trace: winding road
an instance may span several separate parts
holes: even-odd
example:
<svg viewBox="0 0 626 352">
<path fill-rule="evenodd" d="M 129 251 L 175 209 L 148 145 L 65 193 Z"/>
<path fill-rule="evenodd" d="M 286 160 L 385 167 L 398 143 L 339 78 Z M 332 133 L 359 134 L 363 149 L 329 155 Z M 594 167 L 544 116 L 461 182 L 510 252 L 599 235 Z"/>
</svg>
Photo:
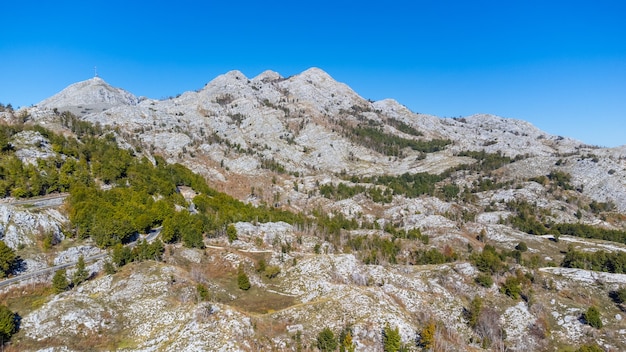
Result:
<svg viewBox="0 0 626 352">
<path fill-rule="evenodd" d="M 30 279 L 49 274 L 58 270 L 67 268 L 76 265 L 78 261 L 73 261 L 75 262 L 66 263 L 54 266 L 28 273 L 24 273 L 17 276 L 6 279 L 0 282 L 0 288 L 3 288 L 12 284 L 22 281 Z M 98 260 L 103 258 L 108 255 L 107 251 L 93 256 L 85 257 L 84 259 L 86 263 Z"/>
<path fill-rule="evenodd" d="M 69 196 L 69 193 L 60 193 L 44 196 L 25 199 L 13 200 L 4 204 L 15 206 L 25 206 L 31 209 L 37 209 L 51 207 L 56 207 L 62 205 L 63 201 Z"/>
<path fill-rule="evenodd" d="M 20 274 L 16 276 L 0 281 L 0 289 L 1 289 L 12 284 L 52 273 L 58 270 L 67 268 L 76 265 L 77 261 L 61 264 L 46 268 L 27 273 Z M 160 234 L 162 227 L 151 230 L 145 237 L 140 238 L 140 240 L 145 240 L 151 243 Z M 90 256 L 84 258 L 85 263 L 96 261 L 108 256 L 109 252 L 103 252 L 98 254 Z M 128 247 L 134 247 L 138 242 L 138 240 L 127 244 Z"/>
</svg>

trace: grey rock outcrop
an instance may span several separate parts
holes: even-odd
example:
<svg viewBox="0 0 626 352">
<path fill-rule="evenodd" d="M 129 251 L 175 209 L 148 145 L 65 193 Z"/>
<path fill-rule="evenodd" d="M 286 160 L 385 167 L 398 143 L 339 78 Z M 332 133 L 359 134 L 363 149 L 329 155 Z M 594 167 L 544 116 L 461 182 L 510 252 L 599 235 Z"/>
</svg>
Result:
<svg viewBox="0 0 626 352">
<path fill-rule="evenodd" d="M 26 246 L 34 244 L 37 238 L 42 238 L 46 236 L 52 236 L 53 241 L 60 242 L 64 237 L 62 230 L 62 222 L 64 218 L 57 210 L 49 209 L 39 213 L 35 213 L 27 210 L 22 210 L 10 205 L 0 203 L 0 237 L 11 248 L 16 249 L 22 246 Z"/>
<path fill-rule="evenodd" d="M 72 84 L 57 94 L 38 103 L 36 106 L 43 109 L 51 109 L 56 108 L 62 111 L 67 108 L 104 109 L 120 105 L 138 105 L 139 99 L 132 94 L 122 89 L 112 87 L 102 79 L 98 77 L 95 77 L 90 79 Z"/>
</svg>

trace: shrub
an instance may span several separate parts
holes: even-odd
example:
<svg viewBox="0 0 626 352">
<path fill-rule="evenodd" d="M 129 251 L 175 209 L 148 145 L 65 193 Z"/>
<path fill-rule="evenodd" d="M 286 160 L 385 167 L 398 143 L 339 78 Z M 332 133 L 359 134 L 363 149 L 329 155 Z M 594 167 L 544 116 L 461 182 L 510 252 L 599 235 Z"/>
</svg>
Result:
<svg viewBox="0 0 626 352">
<path fill-rule="evenodd" d="M 335 351 L 337 347 L 338 343 L 336 338 L 330 328 L 326 327 L 317 335 L 317 348 L 321 351 Z"/>
<path fill-rule="evenodd" d="M 251 286 L 249 279 L 243 268 L 243 264 L 239 266 L 237 281 L 238 279 L 238 285 L 239 289 L 244 290 L 248 290 L 252 287 Z"/>
<path fill-rule="evenodd" d="M 429 350 L 434 347 L 435 340 L 436 326 L 435 322 L 431 322 L 422 329 L 420 333 L 419 341 L 419 345 L 425 349 L 423 350 Z"/>
<path fill-rule="evenodd" d="M 200 301 L 208 301 L 210 296 L 210 293 L 207 287 L 204 285 L 200 283 L 199 282 L 196 286 L 198 297 Z"/>
<path fill-rule="evenodd" d="M 471 301 L 469 309 L 466 310 L 466 317 L 468 321 L 468 325 L 473 329 L 477 326 L 480 315 L 482 308 L 482 300 L 478 295 Z"/>
<path fill-rule="evenodd" d="M 279 266 L 275 266 L 273 265 L 271 266 L 267 266 L 264 272 L 264 275 L 269 279 L 271 279 L 277 276 L 280 272 L 281 271 Z"/>
<path fill-rule="evenodd" d="M 501 292 L 514 299 L 518 299 L 520 296 L 522 291 L 521 287 L 521 283 L 519 279 L 517 277 L 513 276 L 509 276 L 502 285 L 501 290 Z"/>
<path fill-rule="evenodd" d="M 528 248 L 526 243 L 522 241 L 515 247 L 515 249 L 521 252 L 525 252 L 529 249 Z"/>
<path fill-rule="evenodd" d="M 482 273 L 480 273 L 476 276 L 475 281 L 476 283 L 484 287 L 490 288 L 493 284 L 493 279 L 490 275 Z"/>
<path fill-rule="evenodd" d="M 353 334 L 352 330 L 349 326 L 344 328 L 340 334 L 339 339 L 340 346 L 339 347 L 340 352 L 355 352 L 356 348 L 356 346 L 353 341 L 353 337 L 352 339 Z"/>
<path fill-rule="evenodd" d="M 626 287 L 622 287 L 616 291 L 616 299 L 617 303 L 622 303 L 626 302 Z"/>
<path fill-rule="evenodd" d="M 482 252 L 479 254 L 474 253 L 470 256 L 470 260 L 474 263 L 479 270 L 486 273 L 493 274 L 500 272 L 504 270 L 504 264 L 493 246 L 489 245 L 485 245 Z"/>
<path fill-rule="evenodd" d="M 229 242 L 231 243 L 239 238 L 237 236 L 237 231 L 234 225 L 233 224 L 229 224 L 227 228 L 227 234 Z"/>
<path fill-rule="evenodd" d="M 592 306 L 588 308 L 588 310 L 584 313 L 583 314 L 583 318 L 586 322 L 589 325 L 597 329 L 601 329 L 603 325 L 598 308 L 594 306 Z"/>
</svg>

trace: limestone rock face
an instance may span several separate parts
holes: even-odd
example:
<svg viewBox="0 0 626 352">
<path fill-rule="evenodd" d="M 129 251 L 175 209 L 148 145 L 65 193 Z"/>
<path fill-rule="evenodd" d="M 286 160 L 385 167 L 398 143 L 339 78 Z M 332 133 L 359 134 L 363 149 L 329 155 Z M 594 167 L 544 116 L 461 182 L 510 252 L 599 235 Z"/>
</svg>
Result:
<svg viewBox="0 0 626 352">
<path fill-rule="evenodd" d="M 262 174 L 264 161 L 273 160 L 283 166 L 285 171 L 308 175 L 333 174 L 348 171 L 354 175 L 372 175 L 426 172 L 438 173 L 469 160 L 454 155 L 464 151 L 482 151 L 525 159 L 507 167 L 506 177 L 514 178 L 547 175 L 559 159 L 563 159 L 560 168 L 569 173 L 585 195 L 597 201 L 612 201 L 620 211 L 626 211 L 626 169 L 624 165 L 625 147 L 608 149 L 592 147 L 570 138 L 550 135 L 524 121 L 483 114 L 451 119 L 413 112 L 393 99 L 371 102 L 361 97 L 345 84 L 335 81 L 330 75 L 318 68 L 312 68 L 286 79 L 274 71 L 266 71 L 251 79 L 239 71 L 232 71 L 217 77 L 196 92 L 186 92 L 177 97 L 164 100 L 137 99 L 129 93 L 111 87 L 97 78 L 75 84 L 32 109 L 32 116 L 44 116 L 47 108 L 60 105 L 105 104 L 98 109 L 80 111 L 86 121 L 118 128 L 144 149 L 167 155 L 169 161 L 181 162 L 215 181 L 222 182 L 228 179 L 220 167 L 229 167 L 229 172 L 247 177 L 257 177 Z M 420 154 L 407 148 L 401 157 L 390 158 L 350 139 L 349 126 L 362 125 L 381 126 L 385 133 L 416 140 L 447 139 L 453 142 L 444 151 L 429 153 L 424 160 Z M 419 131 L 419 137 L 408 134 L 393 126 L 392 121 L 399 121 Z M 595 154 L 601 161 L 593 164 L 574 160 L 588 154 Z M 231 153 L 232 146 L 237 146 L 237 152 Z"/>
<path fill-rule="evenodd" d="M 49 109 L 56 108 L 62 111 L 63 108 L 74 107 L 91 107 L 106 108 L 119 105 L 138 105 L 139 99 L 132 94 L 122 89 L 112 87 L 102 79 L 98 77 L 95 77 L 90 79 L 72 84 L 57 94 L 40 102 L 36 106 L 40 108 L 47 108 Z"/>
<path fill-rule="evenodd" d="M 60 350 L 97 348 L 136 351 L 183 350 L 291 350 L 314 345 L 317 333 L 328 326 L 336 333 L 350 325 L 357 350 L 380 350 L 381 332 L 386 323 L 398 328 L 403 342 L 413 348 L 418 332 L 430 322 L 437 322 L 447 350 L 481 350 L 481 341 L 466 320 L 468 303 L 477 295 L 489 301 L 489 321 L 498 333 L 506 331 L 503 348 L 513 351 L 546 350 L 551 342 L 566 344 L 586 343 L 593 336 L 605 335 L 605 349 L 626 344 L 626 326 L 608 293 L 626 284 L 625 275 L 549 266 L 558 265 L 569 245 L 579 251 L 626 251 L 623 244 L 565 236 L 538 236 L 525 233 L 506 221 L 517 214 L 512 204 L 527 202 L 545 223 L 582 223 L 612 229 L 624 229 L 626 206 L 626 146 L 608 149 L 586 145 L 570 138 L 551 135 L 524 121 L 483 114 L 451 119 L 414 112 L 393 99 L 371 102 L 317 67 L 289 77 L 268 70 L 250 79 L 238 70 L 218 76 L 199 89 L 164 100 L 140 99 L 97 78 L 73 84 L 58 94 L 16 114 L 0 113 L 2 121 L 14 120 L 17 115 L 71 135 L 58 123 L 58 114 L 66 110 L 111 132 L 120 146 L 152 161 L 159 155 L 171 163 L 181 163 L 205 177 L 212 186 L 250 204 L 300 212 L 306 217 L 321 214 L 369 224 L 353 230 L 344 227 L 331 234 L 318 224 L 250 221 L 234 223 L 238 238 L 231 243 L 217 232 L 205 236 L 205 249 L 191 249 L 168 243 L 164 262 L 132 262 L 111 276 L 101 273 L 105 252 L 86 242 L 23 258 L 31 270 L 74 262 L 80 255 L 100 258 L 87 268 L 96 276 L 71 290 L 52 297 L 21 317 L 22 338 L 38 342 L 51 340 Z M 26 248 L 25 255 L 34 253 L 41 232 L 62 240 L 63 209 L 19 207 L 12 199 L 0 204 L 0 238 L 13 248 Z M 322 195 L 323 186 L 376 187 L 384 193 L 390 184 L 373 184 L 372 177 L 425 173 L 441 174 L 447 171 L 449 176 L 436 184 L 436 194 L 411 197 L 398 191 L 384 201 L 376 201 L 362 190 L 340 199 Z M 508 271 L 494 275 L 494 284 L 487 288 L 475 283 L 479 271 L 470 258 L 488 243 L 511 254 L 522 240 L 528 245 L 521 264 L 508 258 Z M 18 159 L 31 165 L 56 155 L 49 141 L 39 132 L 24 131 L 9 138 Z M 364 128 L 376 129 L 387 137 L 427 143 L 437 138 L 451 143 L 437 152 L 423 152 L 407 147 L 390 154 L 357 133 Z M 507 296 L 499 290 L 507 277 L 522 274 L 533 277 L 534 293 L 525 302 Z M 603 334 L 597 334 L 580 322 L 581 305 L 597 301 L 607 313 Z M 485 172 L 456 166 L 480 163 L 469 152 L 483 152 L 509 157 L 511 161 Z M 460 260 L 446 264 L 416 265 L 418 252 L 432 249 L 459 255 Z M 372 239 L 400 246 L 396 258 L 385 261 Z M 386 229 L 387 224 L 398 230 L 421 230 L 420 240 L 400 238 Z M 556 171 L 568 175 L 571 188 L 558 187 L 546 177 Z M 237 288 L 235 280 L 240 267 L 248 276 L 253 288 L 245 292 Z M 596 213 L 589 208 L 592 201 L 615 205 L 610 211 Z M 443 197 L 443 186 L 459 187 L 457 196 Z M 201 301 L 198 285 L 207 286 L 209 301 Z M 108 341 L 92 346 L 79 345 L 83 341 L 100 338 Z M 196 193 L 185 189 L 180 193 L 189 201 Z M 263 272 L 258 266 L 262 258 L 272 273 Z M 531 268 L 525 261 L 540 263 Z"/>
<path fill-rule="evenodd" d="M 55 242 L 60 242 L 64 237 L 61 229 L 64 218 L 57 210 L 49 209 L 39 213 L 32 212 L 24 209 L 19 209 L 13 206 L 5 204 L 0 204 L 0 235 L 2 240 L 10 247 L 14 249 L 20 247 L 34 244 L 38 238 L 40 239 L 48 235 L 52 235 Z"/>
</svg>

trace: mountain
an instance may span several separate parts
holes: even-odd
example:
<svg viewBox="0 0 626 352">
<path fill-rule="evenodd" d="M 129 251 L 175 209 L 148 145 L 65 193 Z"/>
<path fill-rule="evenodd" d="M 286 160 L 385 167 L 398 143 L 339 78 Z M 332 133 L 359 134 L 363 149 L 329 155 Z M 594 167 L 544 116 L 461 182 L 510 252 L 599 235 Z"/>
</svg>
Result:
<svg viewBox="0 0 626 352">
<path fill-rule="evenodd" d="M 218 77 L 196 92 L 187 92 L 175 98 L 160 101 L 147 99 L 137 103 L 128 93 L 113 95 L 106 101 L 111 107 L 103 111 L 85 112 L 83 119 L 103 126 L 118 127 L 143 148 L 166 155 L 172 161 L 182 162 L 217 182 L 228 182 L 228 174 L 257 175 L 264 160 L 273 159 L 289 172 L 307 175 L 338 173 L 348 169 L 351 174 L 365 176 L 388 174 L 400 175 L 406 172 L 439 172 L 468 160 L 454 156 L 463 151 L 499 152 L 510 157 L 527 156 L 515 172 L 528 178 L 547 174 L 558 159 L 572 160 L 561 167 L 572 176 L 574 182 L 586 185 L 582 192 L 596 201 L 612 201 L 620 211 L 626 211 L 626 192 L 620 149 L 599 149 L 565 137 L 550 135 L 523 121 L 488 115 L 477 115 L 456 119 L 443 119 L 424 114 L 415 113 L 393 100 L 371 102 L 359 96 L 345 84 L 338 83 L 320 69 L 313 68 L 286 79 L 274 72 L 267 71 L 252 79 L 245 77 L 241 72 L 233 71 Z M 381 128 L 386 133 L 414 140 L 448 139 L 454 142 L 443 151 L 426 154 L 426 159 L 420 160 L 421 151 L 403 150 L 404 156 L 390 158 L 354 140 L 355 126 L 366 126 Z M 37 105 L 37 109 L 48 106 L 55 100 L 57 106 L 76 104 L 80 99 L 95 103 L 95 92 L 106 91 L 125 92 L 109 86 L 100 79 L 96 78 L 69 87 L 53 97 Z M 602 159 L 594 170 L 579 155 L 595 154 Z M 233 147 L 212 143 L 216 137 L 238 147 L 237 153 L 230 153 Z M 399 130 L 400 123 L 414 128 L 416 136 Z M 230 170 L 219 167 L 223 162 Z"/>
<path fill-rule="evenodd" d="M 115 208 L 114 194 L 126 194 L 140 208 L 167 198 L 175 203 L 175 213 L 203 226 L 202 250 L 176 239 L 167 242 L 162 261 L 136 261 L 106 273 L 104 257 L 120 259 L 98 247 L 98 240 L 76 230 L 79 211 L 72 204 L 90 193 L 72 187 L 64 204 L 24 206 L 7 198 L 0 206 L 0 234 L 26 264 L 16 277 L 56 264 L 71 263 L 81 255 L 90 258 L 91 280 L 59 295 L 45 290 L 53 274 L 40 274 L 37 289 L 24 282 L 13 288 L 2 289 L 10 308 L 20 309 L 20 331 L 12 340 L 18 350 L 46 350 L 315 350 L 322 330 L 328 326 L 338 338 L 349 331 L 357 350 L 382 350 L 384 337 L 396 330 L 406 348 L 461 351 L 500 350 L 518 351 L 549 350 L 593 344 L 612 351 L 626 344 L 623 305 L 618 298 L 626 283 L 620 264 L 626 249 L 626 149 L 589 146 L 568 137 L 548 135 L 528 122 L 484 114 L 451 119 L 414 112 L 393 99 L 371 102 L 316 67 L 287 78 L 270 70 L 250 79 L 237 70 L 220 75 L 199 89 L 166 100 L 141 99 L 98 78 L 76 83 L 37 105 L 15 113 L 0 112 L 6 126 L 44 125 L 24 131 L 6 130 L 6 160 L 18 159 L 48 176 L 56 164 L 70 179 L 86 169 L 94 175 L 92 183 L 110 203 L 95 208 L 90 216 Z M 217 191 L 208 191 L 188 176 L 171 176 L 177 183 L 177 195 L 150 194 L 149 200 L 139 200 L 145 192 L 168 188 L 161 179 L 133 194 L 130 190 L 138 180 L 181 172 L 180 166 L 164 168 L 164 161 L 188 167 Z M 158 220 L 167 236 L 186 233 L 172 224 L 177 215 L 165 214 Z M 604 328 L 587 325 L 584 314 L 592 306 L 599 308 Z M 71 144 L 52 134 L 77 137 L 89 152 L 75 152 Z M 119 220 L 112 216 L 98 221 L 98 228 L 108 228 Z M 253 287 L 246 291 L 237 287 L 243 272 Z M 25 194 L 24 185 L 6 186 L 8 194 Z M 129 206 L 118 218 L 142 213 Z M 113 150 L 109 142 L 128 152 Z"/>
<path fill-rule="evenodd" d="M 138 104 L 139 99 L 132 94 L 122 89 L 112 87 L 102 79 L 98 77 L 94 77 L 85 81 L 74 83 L 53 96 L 42 101 L 36 104 L 38 108 L 51 109 L 55 108 L 62 111 L 70 109 L 80 109 L 85 112 L 93 110 L 104 110 L 114 106 L 123 105 L 133 106 Z"/>
</svg>

